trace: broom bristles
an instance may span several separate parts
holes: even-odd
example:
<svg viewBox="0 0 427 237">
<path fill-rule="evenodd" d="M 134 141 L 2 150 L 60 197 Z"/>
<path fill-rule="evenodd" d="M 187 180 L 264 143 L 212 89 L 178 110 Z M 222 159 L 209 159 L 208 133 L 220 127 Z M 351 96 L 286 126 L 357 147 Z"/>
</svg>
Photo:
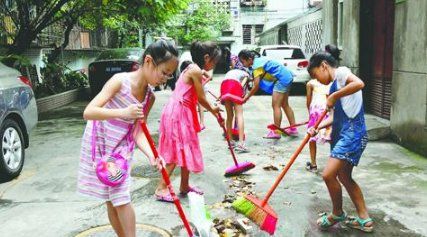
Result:
<svg viewBox="0 0 427 237">
<path fill-rule="evenodd" d="M 252 202 L 248 200 L 244 197 L 239 197 L 232 203 L 232 207 L 238 212 L 243 214 L 243 215 L 247 216 L 252 212 L 255 207 L 255 206 Z"/>
<path fill-rule="evenodd" d="M 255 223 L 260 226 L 261 230 L 265 231 L 272 235 L 274 234 L 276 227 L 277 221 L 277 217 L 275 213 L 271 209 L 267 204 L 264 208 L 261 205 L 261 201 L 253 197 L 241 197 L 232 202 L 232 206 L 236 211 L 241 213 L 250 219 Z"/>
</svg>

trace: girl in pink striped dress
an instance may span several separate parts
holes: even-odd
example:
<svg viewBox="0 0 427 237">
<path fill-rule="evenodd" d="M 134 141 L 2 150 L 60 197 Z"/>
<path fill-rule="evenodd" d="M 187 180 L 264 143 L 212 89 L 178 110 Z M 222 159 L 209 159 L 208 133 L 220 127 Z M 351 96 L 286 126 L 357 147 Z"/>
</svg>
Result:
<svg viewBox="0 0 427 237">
<path fill-rule="evenodd" d="M 210 104 L 206 99 L 202 85 L 203 77 L 203 70 L 208 71 L 214 68 L 220 57 L 220 49 L 216 44 L 209 42 L 194 42 L 191 46 L 191 54 L 194 64 L 189 65 L 181 74 L 177 82 L 176 87 L 169 101 L 163 109 L 160 122 L 159 133 L 159 152 L 167 164 L 166 168 L 168 173 L 171 174 L 176 166 L 181 167 L 181 181 L 180 188 L 181 194 L 186 194 L 191 191 L 201 194 L 204 193 L 195 187 L 189 185 L 189 172 L 198 173 L 202 172 L 204 166 L 199 141 L 198 134 L 201 130 L 196 109 L 198 103 L 216 116 L 219 112 L 219 108 Z M 161 179 L 155 192 L 156 199 L 160 201 L 173 202 L 172 198 L 163 179 Z"/>
<path fill-rule="evenodd" d="M 149 86 L 157 86 L 165 82 L 176 69 L 178 62 L 177 58 L 178 52 L 174 45 L 164 40 L 159 40 L 147 47 L 142 58 L 142 65 L 137 71 L 120 73 L 113 76 L 105 85 L 100 93 L 89 103 L 84 112 L 84 119 L 88 121 L 82 140 L 82 145 L 79 168 L 77 189 L 79 193 L 100 199 L 106 203 L 110 223 L 118 236 L 134 237 L 136 233 L 135 214 L 131 204 L 130 187 L 130 176 L 128 175 L 125 181 L 117 186 L 111 187 L 104 184 L 97 178 L 92 157 L 92 127 L 96 119 L 95 136 L 95 161 L 101 158 L 101 153 L 110 154 L 113 150 L 132 161 L 134 143 L 149 157 L 153 156 L 147 145 L 145 136 L 139 129 L 140 120 L 145 120 L 151 107 L 154 97 Z"/>
</svg>

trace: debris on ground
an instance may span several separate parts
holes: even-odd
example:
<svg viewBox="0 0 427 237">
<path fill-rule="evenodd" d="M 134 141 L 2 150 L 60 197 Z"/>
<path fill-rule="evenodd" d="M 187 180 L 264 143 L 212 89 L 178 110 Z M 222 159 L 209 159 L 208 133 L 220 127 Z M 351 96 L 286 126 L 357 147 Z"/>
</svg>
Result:
<svg viewBox="0 0 427 237">
<path fill-rule="evenodd" d="M 246 218 L 240 219 L 236 221 L 234 221 L 228 218 L 226 219 L 221 219 L 217 218 L 213 220 L 214 226 L 220 237 L 247 237 L 246 233 L 252 228 L 249 224 L 249 220 Z M 243 224 L 243 227 L 240 225 Z"/>
<path fill-rule="evenodd" d="M 264 166 L 263 169 L 267 171 L 278 171 L 279 169 L 275 166 L 271 164 L 270 165 Z"/>
</svg>

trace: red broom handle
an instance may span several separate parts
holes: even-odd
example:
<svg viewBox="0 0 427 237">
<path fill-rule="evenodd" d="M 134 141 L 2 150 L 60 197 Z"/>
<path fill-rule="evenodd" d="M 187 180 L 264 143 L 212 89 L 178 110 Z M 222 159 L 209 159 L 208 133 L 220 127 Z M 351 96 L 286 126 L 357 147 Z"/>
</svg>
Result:
<svg viewBox="0 0 427 237">
<path fill-rule="evenodd" d="M 208 93 L 211 94 L 218 102 L 220 100 L 219 97 L 218 97 L 210 91 L 208 89 Z"/>
<path fill-rule="evenodd" d="M 308 124 L 309 121 L 304 121 L 306 122 L 299 123 L 292 125 L 291 125 L 287 127 L 282 128 L 278 127 L 274 124 L 269 125 L 268 128 L 273 127 L 276 129 L 281 130 L 281 131 L 289 128 L 298 127 L 303 125 Z"/>
<path fill-rule="evenodd" d="M 234 151 L 231 145 L 230 139 L 224 125 L 223 125 L 220 123 L 224 121 L 224 120 L 221 115 L 221 113 L 218 113 L 218 117 L 217 119 L 219 124 L 223 130 L 224 134 L 225 134 L 226 140 L 228 144 L 229 149 L 232 155 L 233 161 L 234 159 L 235 166 L 238 166 L 238 163 L 236 158 L 235 155 Z"/>
<path fill-rule="evenodd" d="M 289 161 L 284 168 L 279 176 L 276 180 L 272 187 L 269 190 L 267 194 L 263 200 L 261 204 L 263 208 L 267 203 L 269 199 L 281 181 L 287 172 L 298 156 L 303 149 L 306 144 L 309 140 L 311 135 L 307 134 L 306 135 L 302 142 L 298 148 L 292 155 Z M 327 110 L 325 110 L 321 115 L 314 125 L 314 129 L 317 129 L 320 123 L 326 115 L 327 114 Z"/>
<path fill-rule="evenodd" d="M 179 200 L 173 190 L 173 188 L 171 184 L 169 176 L 164 166 L 162 165 L 161 173 L 170 193 L 174 201 L 174 203 L 178 211 L 179 215 L 183 222 L 185 228 L 186 228 L 187 232 L 190 237 L 194 236 L 188 221 L 186 218 L 185 214 Z M 146 125 L 146 123 L 142 122 L 141 127 L 149 143 L 151 149 L 155 158 L 156 159 L 160 158 L 159 157 L 157 150 L 154 144 L 154 142 L 150 134 Z"/>
</svg>

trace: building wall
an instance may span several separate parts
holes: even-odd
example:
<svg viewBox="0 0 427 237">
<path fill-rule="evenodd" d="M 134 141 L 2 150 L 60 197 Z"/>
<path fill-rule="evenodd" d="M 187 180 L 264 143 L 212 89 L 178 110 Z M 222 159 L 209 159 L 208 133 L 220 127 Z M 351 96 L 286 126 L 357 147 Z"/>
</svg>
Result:
<svg viewBox="0 0 427 237">
<path fill-rule="evenodd" d="M 308 14 L 305 14 L 293 20 L 291 20 L 287 23 L 288 27 L 288 44 L 297 45 L 301 47 L 307 58 L 311 57 L 311 55 L 318 51 L 322 49 L 322 36 L 323 32 L 322 15 L 322 9 L 317 9 L 317 10 Z"/>
<path fill-rule="evenodd" d="M 322 12 L 323 32 L 323 40 L 322 45 L 323 47 L 328 44 L 332 44 L 337 45 L 337 5 L 338 1 L 336 0 L 323 0 Z"/>
<path fill-rule="evenodd" d="M 238 53 L 242 49 L 247 48 L 251 49 L 256 47 L 256 41 L 252 44 L 243 44 L 242 25 L 251 25 L 264 24 L 264 31 L 269 29 L 279 24 L 287 19 L 295 16 L 305 11 L 307 11 L 308 5 L 306 0 L 267 0 L 267 5 L 263 8 L 240 8 L 240 0 L 230 0 L 230 5 L 232 17 L 232 25 L 231 27 L 233 31 L 232 40 L 235 40 L 231 45 L 231 51 L 234 53 Z M 227 41 L 231 38 L 227 36 Z"/>
<path fill-rule="evenodd" d="M 393 58 L 392 100 L 391 116 L 390 121 L 392 130 L 398 142 L 427 156 L 427 26 L 427 19 L 426 15 L 427 9 L 427 1 L 423 0 L 408 0 L 396 3 L 395 8 L 395 16 Z"/>
</svg>

